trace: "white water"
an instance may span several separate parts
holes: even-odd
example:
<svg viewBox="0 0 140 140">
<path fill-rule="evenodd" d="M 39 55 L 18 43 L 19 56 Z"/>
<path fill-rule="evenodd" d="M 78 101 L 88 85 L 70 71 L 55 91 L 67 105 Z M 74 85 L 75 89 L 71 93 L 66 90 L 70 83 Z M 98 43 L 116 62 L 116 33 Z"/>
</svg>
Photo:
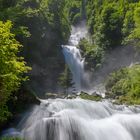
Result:
<svg viewBox="0 0 140 140">
<path fill-rule="evenodd" d="M 93 79 L 96 81 L 93 76 L 93 78 L 92 77 L 93 75 L 85 70 L 84 66 L 85 62 L 85 60 L 86 59 L 82 58 L 80 50 L 77 46 L 79 44 L 80 40 L 84 38 L 89 39 L 88 34 L 88 30 L 86 26 L 86 24 L 84 21 L 76 27 L 72 27 L 72 30 L 68 45 L 62 45 L 63 51 L 63 55 L 64 53 L 66 63 L 68 66 L 72 74 L 72 78 L 74 85 L 76 89 L 76 92 L 74 89 L 74 92 L 80 93 L 81 91 L 85 92 L 89 94 L 93 94 L 95 93 L 100 95 L 104 97 L 105 95 L 105 90 L 104 86 L 100 83 L 97 84 L 93 86 L 93 80 L 91 82 L 91 79 Z"/>
<path fill-rule="evenodd" d="M 23 120 L 19 132 L 21 137 L 27 140 L 140 140 L 140 113 L 140 107 L 135 107 L 117 106 L 113 105 L 109 102 L 105 101 L 101 102 L 97 102 L 79 99 L 68 100 L 62 99 L 57 99 L 53 100 L 43 100 L 40 106 L 36 106 L 26 119 Z"/>
<path fill-rule="evenodd" d="M 72 30 L 68 45 L 62 45 L 63 51 L 64 57 L 65 55 L 65 60 L 69 67 L 73 77 L 73 81 L 75 85 L 77 92 L 86 91 L 84 92 L 89 92 L 89 84 L 90 86 L 89 79 L 89 75 L 84 69 L 84 62 L 85 64 L 84 58 L 82 58 L 80 51 L 77 47 L 77 46 L 82 38 L 86 38 L 88 34 L 88 33 L 85 22 L 83 22 L 77 27 L 72 27 Z"/>
</svg>

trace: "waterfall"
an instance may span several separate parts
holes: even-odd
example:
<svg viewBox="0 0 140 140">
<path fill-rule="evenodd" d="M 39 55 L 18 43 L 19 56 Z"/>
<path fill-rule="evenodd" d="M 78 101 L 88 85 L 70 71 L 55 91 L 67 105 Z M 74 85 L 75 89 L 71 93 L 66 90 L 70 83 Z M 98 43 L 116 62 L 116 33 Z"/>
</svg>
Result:
<svg viewBox="0 0 140 140">
<path fill-rule="evenodd" d="M 24 118 L 20 127 L 19 131 L 15 134 L 20 133 L 20 137 L 26 140 L 140 140 L 140 112 L 140 107 L 127 107 L 123 105 L 117 106 L 119 105 L 113 105 L 107 101 L 97 102 L 79 99 L 67 100 L 69 99 L 57 99 L 53 100 L 43 100 L 40 106 L 35 106 L 33 110 L 29 115 L 29 116 Z"/>
<path fill-rule="evenodd" d="M 64 53 L 66 63 L 68 66 L 72 74 L 72 82 L 75 84 L 76 92 L 79 93 L 82 91 L 87 93 L 89 94 L 93 94 L 95 93 L 100 95 L 104 97 L 105 95 L 105 90 L 103 85 L 101 84 L 95 85 L 93 87 L 93 81 L 90 80 L 92 75 L 89 72 L 85 71 L 84 64 L 85 64 L 85 60 L 81 55 L 80 49 L 78 48 L 77 47 L 81 39 L 85 38 L 88 39 L 88 31 L 86 27 L 86 22 L 84 21 L 77 26 L 76 27 L 72 27 L 72 30 L 68 45 L 62 45 L 63 51 L 63 55 Z"/>
<path fill-rule="evenodd" d="M 81 56 L 79 49 L 74 46 L 67 46 L 69 45 L 63 47 L 63 52 L 65 56 L 66 63 L 67 63 L 72 73 L 73 77 L 73 82 L 74 82 L 77 89 L 80 90 L 81 90 L 82 86 L 81 88 L 81 83 L 84 72 L 84 60 Z"/>
<path fill-rule="evenodd" d="M 89 80 L 89 76 L 87 72 L 85 72 L 84 67 L 84 62 L 85 64 L 84 58 L 82 58 L 80 51 L 77 47 L 81 39 L 87 37 L 88 32 L 86 27 L 86 23 L 84 21 L 77 27 L 72 27 L 72 30 L 68 45 L 62 45 L 63 51 L 64 57 L 65 55 L 65 60 L 68 65 L 70 70 L 72 73 L 73 78 L 72 78 L 74 83 L 75 83 L 76 90 L 79 92 L 83 91 L 88 92 L 89 92 L 89 84 L 90 86 Z"/>
</svg>

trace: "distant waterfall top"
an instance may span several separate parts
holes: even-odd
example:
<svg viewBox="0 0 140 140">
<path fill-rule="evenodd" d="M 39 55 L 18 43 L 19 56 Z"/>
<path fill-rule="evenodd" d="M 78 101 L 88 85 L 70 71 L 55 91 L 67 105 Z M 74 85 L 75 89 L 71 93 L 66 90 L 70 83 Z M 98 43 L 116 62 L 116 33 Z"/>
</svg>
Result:
<svg viewBox="0 0 140 140">
<path fill-rule="evenodd" d="M 80 26 L 76 27 L 72 27 L 72 30 L 71 35 L 69 41 L 69 45 L 76 46 L 80 43 L 79 42 L 81 39 L 86 37 L 88 33 L 88 31 L 86 27 L 85 23 L 82 23 Z"/>
</svg>

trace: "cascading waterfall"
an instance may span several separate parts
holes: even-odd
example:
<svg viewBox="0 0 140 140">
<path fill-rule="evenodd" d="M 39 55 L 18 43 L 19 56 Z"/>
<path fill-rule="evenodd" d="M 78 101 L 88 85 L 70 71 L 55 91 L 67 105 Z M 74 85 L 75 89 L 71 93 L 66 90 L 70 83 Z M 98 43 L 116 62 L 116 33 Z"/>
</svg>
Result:
<svg viewBox="0 0 140 140">
<path fill-rule="evenodd" d="M 62 45 L 63 51 L 64 57 L 65 55 L 65 60 L 69 67 L 71 72 L 72 72 L 73 77 L 73 81 L 75 84 L 75 85 L 77 92 L 86 91 L 84 92 L 89 92 L 89 84 L 90 86 L 89 80 L 89 76 L 87 72 L 85 72 L 84 67 L 84 58 L 82 58 L 80 51 L 77 47 L 78 44 L 81 39 L 86 37 L 88 33 L 87 29 L 86 28 L 86 23 L 84 21 L 77 27 L 72 27 L 72 31 L 69 41 L 69 45 Z"/>
<path fill-rule="evenodd" d="M 86 27 L 86 22 L 84 21 L 77 26 L 76 27 L 72 27 L 72 30 L 68 45 L 62 45 L 63 51 L 63 55 L 64 53 L 66 63 L 68 66 L 72 74 L 72 81 L 75 85 L 76 91 L 74 89 L 74 92 L 80 93 L 81 91 L 85 92 L 89 94 L 93 94 L 95 93 L 100 95 L 104 97 L 105 95 L 105 90 L 103 85 L 101 84 L 95 85 L 93 87 L 93 81 L 91 81 L 91 78 L 92 74 L 86 71 L 85 70 L 84 66 L 85 62 L 85 60 L 86 59 L 82 58 L 80 50 L 77 46 L 79 44 L 80 40 L 84 38 L 88 39 L 88 31 Z"/>
<path fill-rule="evenodd" d="M 81 88 L 81 83 L 83 78 L 82 77 L 84 73 L 84 60 L 81 56 L 79 49 L 74 46 L 70 46 L 66 45 L 67 46 L 63 46 L 63 50 L 65 57 L 65 59 L 72 73 L 73 77 L 73 81 L 75 84 L 77 90 L 78 88 L 78 91 L 81 90 L 82 86 Z"/>
<path fill-rule="evenodd" d="M 97 102 L 79 99 L 75 99 L 71 100 L 67 99 L 57 99 L 53 100 L 43 100 L 40 106 L 36 106 L 30 114 L 29 117 L 24 119 L 20 128 L 20 132 L 15 133 L 20 133 L 19 136 L 26 140 L 140 140 L 140 112 L 140 107 L 127 107 L 123 105 L 118 106 L 114 105 L 107 101 Z"/>
</svg>

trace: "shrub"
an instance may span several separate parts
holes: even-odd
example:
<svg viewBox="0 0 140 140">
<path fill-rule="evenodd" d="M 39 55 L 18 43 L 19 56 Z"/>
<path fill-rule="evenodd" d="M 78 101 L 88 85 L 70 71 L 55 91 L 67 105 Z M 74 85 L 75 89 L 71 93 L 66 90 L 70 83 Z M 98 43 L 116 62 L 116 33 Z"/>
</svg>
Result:
<svg viewBox="0 0 140 140">
<path fill-rule="evenodd" d="M 106 89 L 108 94 L 112 95 L 113 98 L 118 96 L 120 100 L 125 102 L 128 103 L 140 103 L 139 101 L 140 95 L 140 65 L 135 65 L 131 67 L 124 68 L 111 74 L 107 80 L 106 85 Z"/>
</svg>

